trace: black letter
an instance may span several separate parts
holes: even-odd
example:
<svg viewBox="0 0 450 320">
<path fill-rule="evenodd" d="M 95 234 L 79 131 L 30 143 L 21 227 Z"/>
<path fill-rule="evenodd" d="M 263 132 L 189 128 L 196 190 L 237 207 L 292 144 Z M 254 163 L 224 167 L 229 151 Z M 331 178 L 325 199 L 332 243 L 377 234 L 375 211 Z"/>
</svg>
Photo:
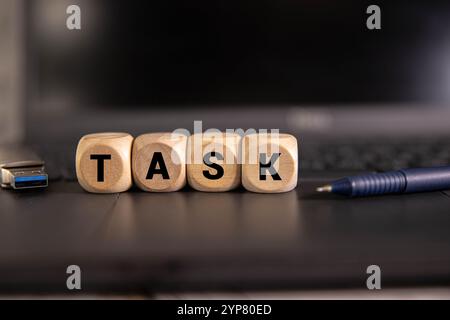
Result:
<svg viewBox="0 0 450 320">
<path fill-rule="evenodd" d="M 208 179 L 213 180 L 217 180 L 223 177 L 224 173 L 224 171 L 223 167 L 218 164 L 214 163 L 211 163 L 210 159 L 211 157 L 215 157 L 219 160 L 223 160 L 223 155 L 219 153 L 213 152 L 212 152 L 205 154 L 205 155 L 203 159 L 204 164 L 216 170 L 218 172 L 214 175 L 213 175 L 207 170 L 203 170 L 203 175 Z"/>
<path fill-rule="evenodd" d="M 97 160 L 97 181 L 100 182 L 104 182 L 104 160 L 111 160 L 111 155 L 105 154 L 92 154 L 90 157 L 91 160 Z"/>
<path fill-rule="evenodd" d="M 154 152 L 154 154 L 152 158 L 146 178 L 147 179 L 152 179 L 154 174 L 161 174 L 164 180 L 169 179 L 170 179 L 164 160 L 164 159 L 161 152 Z M 156 169 L 156 168 L 159 163 L 159 169 Z"/>
<path fill-rule="evenodd" d="M 273 165 L 277 160 L 281 154 L 282 153 L 274 153 L 271 157 L 269 163 L 266 163 L 266 154 L 262 153 L 260 155 L 260 180 L 266 180 L 266 174 L 264 174 L 264 171 L 268 170 L 271 176 L 272 176 L 273 180 L 282 180 L 278 173 L 276 171 L 274 167 L 273 169 Z"/>
</svg>

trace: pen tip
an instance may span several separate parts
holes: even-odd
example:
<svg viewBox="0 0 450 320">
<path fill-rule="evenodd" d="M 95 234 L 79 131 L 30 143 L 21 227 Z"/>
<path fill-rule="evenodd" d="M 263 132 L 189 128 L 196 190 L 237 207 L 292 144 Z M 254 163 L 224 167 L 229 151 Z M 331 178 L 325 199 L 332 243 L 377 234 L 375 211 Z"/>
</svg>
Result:
<svg viewBox="0 0 450 320">
<path fill-rule="evenodd" d="M 330 185 L 326 185 L 316 188 L 316 191 L 319 192 L 332 192 L 332 186 Z"/>
</svg>

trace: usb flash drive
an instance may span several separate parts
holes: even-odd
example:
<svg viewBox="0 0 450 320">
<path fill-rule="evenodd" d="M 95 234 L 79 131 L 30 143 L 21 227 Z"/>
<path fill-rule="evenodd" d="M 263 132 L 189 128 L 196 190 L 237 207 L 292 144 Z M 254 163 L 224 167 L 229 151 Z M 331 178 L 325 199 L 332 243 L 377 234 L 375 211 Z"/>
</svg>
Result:
<svg viewBox="0 0 450 320">
<path fill-rule="evenodd" d="M 44 188 L 48 186 L 48 176 L 45 170 L 45 163 L 33 152 L 27 148 L 11 147 L 0 147 L 0 179 L 1 187 L 11 189 L 19 190 L 23 189 Z"/>
</svg>

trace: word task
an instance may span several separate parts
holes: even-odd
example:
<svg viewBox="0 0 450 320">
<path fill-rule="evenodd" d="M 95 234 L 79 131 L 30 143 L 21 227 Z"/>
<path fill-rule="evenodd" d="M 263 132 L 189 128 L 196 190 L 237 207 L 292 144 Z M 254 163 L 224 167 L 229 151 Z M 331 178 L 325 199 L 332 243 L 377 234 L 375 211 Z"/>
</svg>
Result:
<svg viewBox="0 0 450 320">
<path fill-rule="evenodd" d="M 242 184 L 246 190 L 261 193 L 276 193 L 289 191 L 297 187 L 298 165 L 298 149 L 296 137 L 288 134 L 250 134 L 243 137 L 236 133 L 198 133 L 188 136 L 178 133 L 165 132 L 143 134 L 134 139 L 129 133 L 99 133 L 86 135 L 80 139 L 76 153 L 76 170 L 79 183 L 86 191 L 94 193 L 114 193 L 127 191 L 134 184 L 143 191 L 152 192 L 171 192 L 180 190 L 187 184 L 195 190 L 209 192 L 223 192 L 235 189 Z"/>
</svg>

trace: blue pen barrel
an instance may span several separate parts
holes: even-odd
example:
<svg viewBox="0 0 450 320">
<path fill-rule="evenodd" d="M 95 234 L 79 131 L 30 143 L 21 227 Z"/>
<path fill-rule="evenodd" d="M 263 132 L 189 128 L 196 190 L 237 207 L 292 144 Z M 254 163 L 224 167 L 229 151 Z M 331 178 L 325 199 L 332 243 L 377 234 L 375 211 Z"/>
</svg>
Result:
<svg viewBox="0 0 450 320">
<path fill-rule="evenodd" d="M 443 190 L 450 189 L 450 166 L 443 167 L 421 168 L 404 169 L 399 171 L 406 175 L 407 181 L 406 188 L 404 192 L 407 193 L 419 192 L 428 191 Z"/>
<path fill-rule="evenodd" d="M 443 167 L 421 168 L 406 169 L 381 173 L 376 173 L 356 176 L 344 178 L 337 181 L 332 184 L 332 189 L 334 193 L 347 195 L 355 197 L 386 194 L 399 193 L 406 193 L 421 192 L 450 189 L 450 165 Z"/>
<path fill-rule="evenodd" d="M 405 191 L 407 184 L 406 177 L 402 172 L 398 171 L 392 171 L 390 172 L 369 174 L 365 175 L 356 176 L 347 178 L 351 185 L 351 196 L 357 197 L 362 196 L 377 195 L 391 193 L 401 193 Z M 333 187 L 334 190 L 334 184 Z"/>
</svg>

